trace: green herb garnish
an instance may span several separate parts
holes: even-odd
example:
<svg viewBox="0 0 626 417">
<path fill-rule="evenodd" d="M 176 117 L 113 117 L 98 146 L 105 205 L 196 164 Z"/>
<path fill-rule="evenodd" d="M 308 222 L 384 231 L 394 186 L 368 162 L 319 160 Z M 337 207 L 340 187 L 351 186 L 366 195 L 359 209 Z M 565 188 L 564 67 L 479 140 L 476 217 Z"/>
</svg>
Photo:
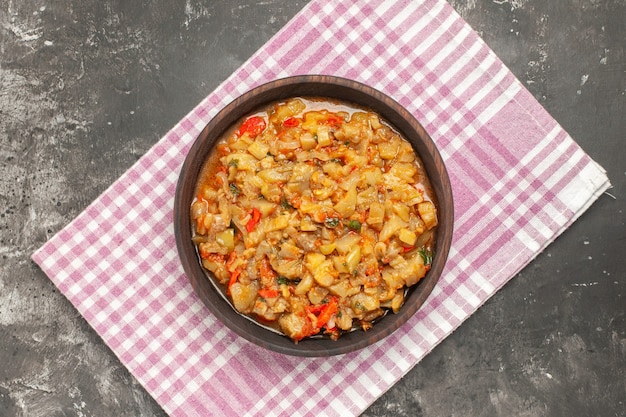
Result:
<svg viewBox="0 0 626 417">
<path fill-rule="evenodd" d="M 424 265 L 429 265 L 432 263 L 433 255 L 431 251 L 425 248 L 421 248 L 417 251 L 422 258 L 424 263 Z"/>
<path fill-rule="evenodd" d="M 237 168 L 238 166 L 239 160 L 237 159 L 233 159 L 228 162 L 228 166 L 231 166 Z"/>
<path fill-rule="evenodd" d="M 325 219 L 324 223 L 326 227 L 330 228 L 334 228 L 338 226 L 339 222 L 340 222 L 338 218 L 334 217 L 329 217 Z"/>
<path fill-rule="evenodd" d="M 287 278 L 283 276 L 279 276 L 277 279 L 277 284 L 280 285 L 284 284 L 286 285 L 288 284 L 288 280 Z"/>
<path fill-rule="evenodd" d="M 283 198 L 280 203 L 282 208 L 286 210 L 290 209 L 294 209 L 294 207 L 284 198 Z"/>
<path fill-rule="evenodd" d="M 236 184 L 232 183 L 230 183 L 229 186 L 229 188 L 232 194 L 236 196 L 240 195 L 241 194 L 241 190 L 238 188 Z"/>
<path fill-rule="evenodd" d="M 361 222 L 357 220 L 350 220 L 349 222 L 348 220 L 347 227 L 350 229 L 356 232 L 360 232 L 361 230 Z"/>
</svg>

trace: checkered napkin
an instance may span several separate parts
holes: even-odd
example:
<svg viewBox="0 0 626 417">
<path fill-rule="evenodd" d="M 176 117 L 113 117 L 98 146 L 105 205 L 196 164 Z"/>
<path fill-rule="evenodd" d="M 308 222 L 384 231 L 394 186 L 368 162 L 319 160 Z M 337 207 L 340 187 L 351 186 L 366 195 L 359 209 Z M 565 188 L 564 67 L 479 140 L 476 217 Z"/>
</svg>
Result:
<svg viewBox="0 0 626 417">
<path fill-rule="evenodd" d="M 554 121 L 445 0 L 383 1 L 313 0 L 249 60 L 175 126 L 156 145 L 83 212 L 32 256 L 157 402 L 172 416 L 341 416 L 358 415 L 408 371 L 574 221 L 610 185 L 604 171 L 580 149 L 568 134 Z M 456 218 L 453 244 L 444 274 L 423 308 L 409 322 L 385 340 L 355 353 L 325 359 L 292 357 L 264 350 L 235 335 L 214 318 L 194 293 L 177 258 L 172 222 L 173 201 L 178 174 L 190 145 L 208 121 L 231 100 L 260 83 L 292 74 L 333 74 L 361 81 L 390 95 L 411 111 L 430 133 L 447 164 L 453 188 Z"/>
</svg>

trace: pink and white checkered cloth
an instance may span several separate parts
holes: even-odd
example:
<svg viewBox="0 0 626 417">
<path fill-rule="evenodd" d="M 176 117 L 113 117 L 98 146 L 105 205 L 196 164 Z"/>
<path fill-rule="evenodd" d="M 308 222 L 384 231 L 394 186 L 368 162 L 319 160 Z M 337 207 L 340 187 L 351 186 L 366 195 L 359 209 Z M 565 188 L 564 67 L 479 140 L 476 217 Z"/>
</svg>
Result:
<svg viewBox="0 0 626 417">
<path fill-rule="evenodd" d="M 581 150 L 445 0 L 393 1 L 313 0 L 249 60 L 175 126 L 157 144 L 81 214 L 32 256 L 157 402 L 172 416 L 341 416 L 358 415 L 408 371 L 583 213 L 610 185 L 604 171 Z M 455 199 L 455 232 L 449 260 L 438 285 L 417 315 L 386 340 L 352 354 L 324 359 L 291 357 L 264 350 L 233 334 L 211 315 L 194 293 L 179 263 L 173 234 L 172 211 L 177 177 L 187 150 L 206 123 L 232 99 L 259 84 L 279 77 L 310 73 L 338 75 L 364 82 L 390 95 L 411 111 L 430 133 L 448 166 Z"/>
</svg>

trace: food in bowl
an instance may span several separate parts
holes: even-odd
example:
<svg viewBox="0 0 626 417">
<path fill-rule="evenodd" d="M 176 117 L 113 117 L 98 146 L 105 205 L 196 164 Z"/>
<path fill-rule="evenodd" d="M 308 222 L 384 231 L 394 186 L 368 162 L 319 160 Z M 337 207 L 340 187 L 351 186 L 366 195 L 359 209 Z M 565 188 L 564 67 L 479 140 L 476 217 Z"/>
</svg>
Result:
<svg viewBox="0 0 626 417">
<path fill-rule="evenodd" d="M 403 306 L 406 290 L 424 277 L 432 261 L 438 222 L 436 201 L 422 163 L 408 141 L 374 112 L 348 103 L 308 97 L 296 97 L 274 103 L 236 123 L 218 142 L 201 170 L 190 210 L 193 240 L 203 267 L 210 272 L 237 311 L 297 342 L 303 339 L 323 335 L 336 341 L 343 333 L 359 328 L 367 330 L 389 311 L 396 312 Z"/>
</svg>

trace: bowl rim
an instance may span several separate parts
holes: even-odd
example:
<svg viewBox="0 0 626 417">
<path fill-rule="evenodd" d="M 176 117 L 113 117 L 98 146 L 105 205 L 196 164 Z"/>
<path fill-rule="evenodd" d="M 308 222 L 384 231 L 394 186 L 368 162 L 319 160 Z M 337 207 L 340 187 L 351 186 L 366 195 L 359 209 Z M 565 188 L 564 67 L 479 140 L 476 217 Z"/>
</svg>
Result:
<svg viewBox="0 0 626 417">
<path fill-rule="evenodd" d="M 183 163 L 176 186 L 173 215 L 174 231 L 177 249 L 184 271 L 196 294 L 220 322 L 240 336 L 257 345 L 275 352 L 293 356 L 312 357 L 334 356 L 358 350 L 384 339 L 403 325 L 422 307 L 442 274 L 451 246 L 454 219 L 452 190 L 448 173 L 440 153 L 430 136 L 415 117 L 405 108 L 389 96 L 372 87 L 357 81 L 341 77 L 326 75 L 297 75 L 272 80 L 247 91 L 233 100 L 219 111 L 207 124 L 191 145 Z M 388 314 L 366 332 L 355 331 L 344 334 L 336 342 L 326 338 L 307 338 L 296 344 L 288 337 L 266 329 L 247 317 L 237 312 L 214 284 L 198 261 L 195 248 L 191 240 L 191 224 L 189 212 L 197 177 L 204 162 L 223 133 L 238 120 L 267 104 L 292 97 L 320 97 L 350 102 L 378 113 L 407 139 L 422 160 L 436 197 L 439 222 L 436 243 L 436 249 L 430 269 L 424 278 L 410 289 L 404 304 L 397 314 Z"/>
</svg>

